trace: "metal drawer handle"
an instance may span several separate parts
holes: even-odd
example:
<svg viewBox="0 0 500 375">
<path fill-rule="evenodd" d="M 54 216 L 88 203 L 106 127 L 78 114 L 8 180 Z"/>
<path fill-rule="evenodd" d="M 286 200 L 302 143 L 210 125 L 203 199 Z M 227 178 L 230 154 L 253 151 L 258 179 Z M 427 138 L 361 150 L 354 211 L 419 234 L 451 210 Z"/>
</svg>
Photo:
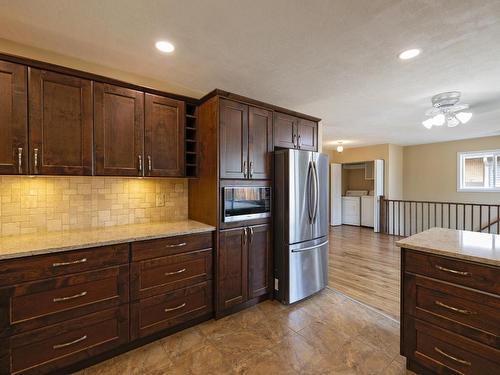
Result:
<svg viewBox="0 0 500 375">
<path fill-rule="evenodd" d="M 447 268 L 437 265 L 435 265 L 435 268 L 442 271 L 458 275 L 465 276 L 471 276 L 471 273 L 466 271 L 459 271 Z"/>
<path fill-rule="evenodd" d="M 73 345 L 80 342 L 85 340 L 87 339 L 87 335 L 85 335 L 77 339 L 70 342 L 65 343 L 61 344 L 54 345 L 53 348 L 54 349 L 58 349 Z"/>
<path fill-rule="evenodd" d="M 167 308 L 163 311 L 167 312 L 174 311 L 182 308 L 186 306 L 186 303 L 184 303 L 176 307 L 172 308 Z"/>
<path fill-rule="evenodd" d="M 82 263 L 83 263 L 87 262 L 87 258 L 83 258 L 78 260 L 66 262 L 53 263 L 53 265 L 51 266 L 55 267 L 71 265 Z"/>
<path fill-rule="evenodd" d="M 178 274 L 182 273 L 186 271 L 186 268 L 183 268 L 183 269 L 176 271 L 170 272 L 166 272 L 165 275 L 166 276 L 177 274 Z"/>
<path fill-rule="evenodd" d="M 63 297 L 53 298 L 53 302 L 58 302 L 70 300 L 77 298 L 82 297 L 86 295 L 87 295 L 87 291 L 85 291 L 78 294 L 66 297 Z"/>
<path fill-rule="evenodd" d="M 183 242 L 184 243 L 180 243 L 171 245 L 167 245 L 164 247 L 169 248 L 182 247 L 187 245 L 187 243 Z"/>
<path fill-rule="evenodd" d="M 21 147 L 19 147 L 18 150 L 18 173 L 21 174 L 22 174 L 22 160 L 23 160 L 22 156 L 23 152 L 23 148 Z"/>
<path fill-rule="evenodd" d="M 471 365 L 471 362 L 457 358 L 453 356 L 446 353 L 437 347 L 434 347 L 434 350 L 440 354 L 456 362 L 469 366 Z"/>
<path fill-rule="evenodd" d="M 292 250 L 292 253 L 299 252 L 307 251 L 321 247 L 329 243 L 326 241 L 317 245 L 304 248 L 295 250 Z"/>
<path fill-rule="evenodd" d="M 476 312 L 458 308 L 451 306 L 448 305 L 436 300 L 435 303 L 435 305 L 457 312 L 463 314 L 470 315 L 477 314 Z"/>
</svg>

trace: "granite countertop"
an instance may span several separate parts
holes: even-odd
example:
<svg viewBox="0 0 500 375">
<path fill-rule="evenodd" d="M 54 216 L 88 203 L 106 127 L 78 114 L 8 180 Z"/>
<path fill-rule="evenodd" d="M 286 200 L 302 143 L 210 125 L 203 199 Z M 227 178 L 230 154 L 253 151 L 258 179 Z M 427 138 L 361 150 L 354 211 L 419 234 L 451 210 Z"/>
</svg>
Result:
<svg viewBox="0 0 500 375">
<path fill-rule="evenodd" d="M 180 235 L 207 232 L 215 230 L 213 226 L 208 225 L 192 220 L 187 220 L 178 222 L 170 222 L 122 225 L 118 226 L 61 232 L 51 232 L 40 234 L 35 234 L 0 237 L 0 260 L 16 258 L 34 255 L 73 250 L 78 249 L 144 240 L 162 238 Z"/>
<path fill-rule="evenodd" d="M 450 229 L 438 228 L 433 228 L 396 242 L 397 246 L 424 252 L 487 264 L 500 266 L 500 235 Z"/>
</svg>

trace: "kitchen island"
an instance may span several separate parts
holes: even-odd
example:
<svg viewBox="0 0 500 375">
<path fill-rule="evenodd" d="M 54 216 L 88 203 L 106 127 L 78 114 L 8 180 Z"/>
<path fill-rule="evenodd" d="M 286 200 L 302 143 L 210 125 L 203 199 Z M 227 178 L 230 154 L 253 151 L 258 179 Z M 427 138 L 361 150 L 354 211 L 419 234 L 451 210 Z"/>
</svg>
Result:
<svg viewBox="0 0 500 375">
<path fill-rule="evenodd" d="M 401 332 L 400 353 L 407 358 L 407 368 L 419 374 L 446 374 L 451 373 L 474 374 L 500 374 L 500 235 L 438 228 L 433 228 L 397 242 L 402 251 L 401 256 Z"/>
</svg>

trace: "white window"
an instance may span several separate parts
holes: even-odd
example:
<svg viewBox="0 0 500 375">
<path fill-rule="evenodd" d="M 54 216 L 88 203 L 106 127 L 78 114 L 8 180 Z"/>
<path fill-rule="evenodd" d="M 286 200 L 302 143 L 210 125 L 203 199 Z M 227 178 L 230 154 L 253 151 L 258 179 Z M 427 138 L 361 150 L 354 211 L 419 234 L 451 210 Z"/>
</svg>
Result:
<svg viewBox="0 0 500 375">
<path fill-rule="evenodd" d="M 457 173 L 458 177 L 457 190 L 463 192 L 500 192 L 500 150 L 494 150 L 492 151 L 468 152 L 462 152 L 458 153 L 458 169 Z"/>
</svg>

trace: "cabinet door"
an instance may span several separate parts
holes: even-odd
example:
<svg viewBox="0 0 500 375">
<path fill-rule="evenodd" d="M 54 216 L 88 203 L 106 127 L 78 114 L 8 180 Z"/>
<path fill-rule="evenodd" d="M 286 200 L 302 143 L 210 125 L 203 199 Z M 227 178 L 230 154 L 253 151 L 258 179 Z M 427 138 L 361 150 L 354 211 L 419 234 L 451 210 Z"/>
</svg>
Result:
<svg viewBox="0 0 500 375">
<path fill-rule="evenodd" d="M 249 107 L 249 114 L 248 141 L 249 146 L 248 150 L 249 174 L 249 178 L 260 179 L 271 179 L 271 159 L 273 147 L 272 136 L 272 112 L 267 110 L 253 107 Z"/>
<path fill-rule="evenodd" d="M 220 100 L 220 178 L 226 178 L 241 179 L 246 178 L 246 172 L 248 169 L 247 160 L 248 162 L 248 106 L 238 103 L 226 100 Z"/>
<path fill-rule="evenodd" d="M 92 85 L 91 81 L 39 69 L 29 68 L 29 124 L 31 163 L 31 173 L 36 174 L 79 175 L 92 175 L 92 140 L 93 126 L 92 103 Z"/>
<path fill-rule="evenodd" d="M 27 142 L 28 138 L 27 115 L 27 95 L 26 66 L 0 61 L 0 170 L 0 174 L 27 174 Z"/>
<path fill-rule="evenodd" d="M 101 83 L 94 83 L 94 92 L 95 140 L 96 168 L 96 175 L 142 176 L 144 168 L 143 152 L 144 134 L 144 94 L 139 91 Z"/>
<path fill-rule="evenodd" d="M 278 147 L 287 148 L 296 148 L 297 117 L 295 117 L 277 112 L 275 112 L 274 117 L 274 146 Z"/>
<path fill-rule="evenodd" d="M 236 229 L 224 230 L 220 231 L 219 239 L 220 243 L 218 251 L 218 293 L 217 297 L 218 303 L 218 308 L 220 311 L 226 309 L 244 302 L 248 299 L 248 256 L 245 232 L 244 228 L 238 228 Z"/>
<path fill-rule="evenodd" d="M 254 298 L 268 293 L 271 291 L 272 253 L 271 230 L 269 223 L 264 225 L 261 225 L 249 227 L 248 261 L 249 265 L 249 298 Z"/>
<path fill-rule="evenodd" d="M 182 177 L 184 172 L 185 104 L 184 102 L 160 96 L 149 94 L 145 94 L 145 150 L 146 162 L 145 166 L 146 170 L 145 175 L 152 176 L 165 176 Z"/>
<path fill-rule="evenodd" d="M 318 126 L 317 122 L 312 121 L 303 119 L 298 119 L 297 143 L 299 149 L 313 151 L 317 151 L 318 147 L 317 142 L 317 132 Z"/>
</svg>

